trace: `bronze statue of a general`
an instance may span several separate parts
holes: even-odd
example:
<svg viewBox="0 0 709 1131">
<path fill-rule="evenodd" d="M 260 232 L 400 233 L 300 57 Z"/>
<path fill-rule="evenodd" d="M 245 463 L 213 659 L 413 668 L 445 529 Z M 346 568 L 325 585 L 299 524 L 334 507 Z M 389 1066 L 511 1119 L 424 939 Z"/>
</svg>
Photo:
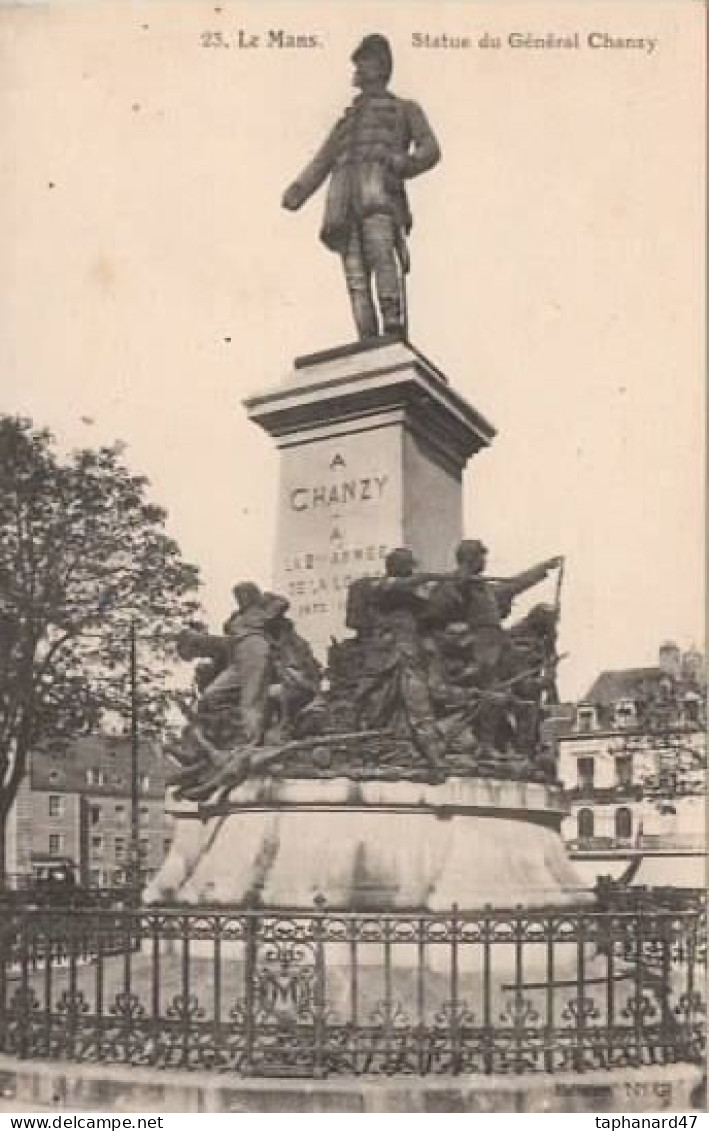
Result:
<svg viewBox="0 0 709 1131">
<path fill-rule="evenodd" d="M 393 69 L 391 48 L 384 35 L 367 34 L 352 56 L 355 69 L 352 83 L 362 91 L 336 124 L 320 150 L 283 195 L 283 207 L 295 211 L 330 177 L 321 238 L 328 248 L 340 254 L 359 339 L 368 339 L 384 334 L 406 331 L 405 275 L 409 265 L 406 237 L 413 225 L 404 182 L 431 169 L 440 159 L 440 147 L 421 107 L 414 101 L 399 98 L 386 89 Z M 372 295 L 372 276 L 376 287 L 377 306 Z"/>
</svg>

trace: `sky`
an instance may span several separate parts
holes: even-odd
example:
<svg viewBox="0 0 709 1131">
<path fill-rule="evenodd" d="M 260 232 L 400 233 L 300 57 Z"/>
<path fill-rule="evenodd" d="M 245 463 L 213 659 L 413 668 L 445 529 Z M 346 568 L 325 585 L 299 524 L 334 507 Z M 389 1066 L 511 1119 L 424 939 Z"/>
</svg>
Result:
<svg viewBox="0 0 709 1131">
<path fill-rule="evenodd" d="M 439 167 L 410 186 L 415 224 L 411 242 L 410 338 L 499 431 L 491 448 L 470 461 L 465 482 L 465 534 L 486 540 L 492 574 L 514 573 L 551 554 L 565 555 L 560 684 L 564 697 L 579 697 L 601 669 L 653 664 L 661 640 L 702 645 L 703 609 L 704 69 L 701 7 L 687 0 L 541 3 L 304 2 L 122 3 L 0 5 L 0 411 L 23 413 L 54 431 L 63 449 L 123 439 L 131 467 L 146 474 L 186 557 L 202 567 L 204 605 L 216 625 L 226 614 L 237 577 L 269 582 L 275 530 L 278 460 L 270 439 L 246 419 L 241 400 L 286 378 L 294 357 L 353 340 L 339 262 L 318 243 L 322 195 L 295 216 L 280 210 L 280 196 L 351 99 L 349 54 L 366 31 L 388 34 L 396 57 L 392 90 L 421 102 L 442 144 Z M 574 35 L 580 48 L 512 48 L 509 34 Z M 314 48 L 267 47 L 268 31 L 314 36 Z M 469 48 L 414 47 L 413 34 L 470 38 Z M 641 47 L 588 47 L 590 32 L 643 42 Z M 252 49 L 237 47 L 238 28 L 262 41 Z M 500 37 L 500 48 L 478 47 L 484 33 Z M 218 30 L 230 47 L 204 46 Z"/>
</svg>

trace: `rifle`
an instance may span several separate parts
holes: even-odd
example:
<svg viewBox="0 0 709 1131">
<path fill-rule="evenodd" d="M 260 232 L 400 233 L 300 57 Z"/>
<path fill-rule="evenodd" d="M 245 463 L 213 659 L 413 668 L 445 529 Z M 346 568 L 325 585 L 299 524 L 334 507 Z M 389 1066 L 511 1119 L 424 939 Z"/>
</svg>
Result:
<svg viewBox="0 0 709 1131">
<path fill-rule="evenodd" d="M 461 717 L 457 728 L 453 728 L 446 736 L 445 745 L 445 751 L 449 748 L 451 740 L 459 735 L 467 724 L 474 718 L 482 704 L 486 699 L 491 702 L 497 702 L 499 698 L 509 691 L 519 682 L 539 674 L 539 667 L 533 667 L 525 670 L 489 689 L 475 689 L 475 700 L 468 705 L 462 708 Z M 566 654 L 555 658 L 555 665 L 565 658 Z M 533 700 L 523 700 L 523 702 L 533 703 Z"/>
</svg>

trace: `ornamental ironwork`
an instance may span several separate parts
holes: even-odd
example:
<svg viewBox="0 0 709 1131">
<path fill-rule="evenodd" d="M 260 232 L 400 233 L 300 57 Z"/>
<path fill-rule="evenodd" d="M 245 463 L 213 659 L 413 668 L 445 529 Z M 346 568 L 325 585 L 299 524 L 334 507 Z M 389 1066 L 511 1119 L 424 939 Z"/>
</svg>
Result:
<svg viewBox="0 0 709 1131">
<path fill-rule="evenodd" d="M 704 1042 L 706 949 L 705 904 L 700 894 L 641 891 L 621 901 L 608 897 L 599 907 L 432 912 L 352 912 L 327 908 L 320 899 L 311 911 L 234 907 L 74 908 L 68 913 L 49 908 L 13 908 L 3 923 L 4 943 L 0 965 L 0 1051 L 17 1057 L 128 1064 L 264 1076 L 296 1076 L 561 1072 L 702 1060 Z"/>
</svg>

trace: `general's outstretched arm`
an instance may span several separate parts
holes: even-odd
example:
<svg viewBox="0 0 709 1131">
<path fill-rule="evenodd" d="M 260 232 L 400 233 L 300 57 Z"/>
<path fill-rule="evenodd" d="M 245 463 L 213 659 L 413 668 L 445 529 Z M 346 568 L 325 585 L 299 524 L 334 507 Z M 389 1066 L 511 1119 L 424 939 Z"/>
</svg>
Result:
<svg viewBox="0 0 709 1131">
<path fill-rule="evenodd" d="M 315 155 L 284 193 L 282 200 L 283 207 L 292 211 L 296 210 L 315 193 L 325 180 L 331 171 L 334 160 L 334 153 L 333 140 L 335 133 L 336 126 L 325 142 Z"/>
</svg>

